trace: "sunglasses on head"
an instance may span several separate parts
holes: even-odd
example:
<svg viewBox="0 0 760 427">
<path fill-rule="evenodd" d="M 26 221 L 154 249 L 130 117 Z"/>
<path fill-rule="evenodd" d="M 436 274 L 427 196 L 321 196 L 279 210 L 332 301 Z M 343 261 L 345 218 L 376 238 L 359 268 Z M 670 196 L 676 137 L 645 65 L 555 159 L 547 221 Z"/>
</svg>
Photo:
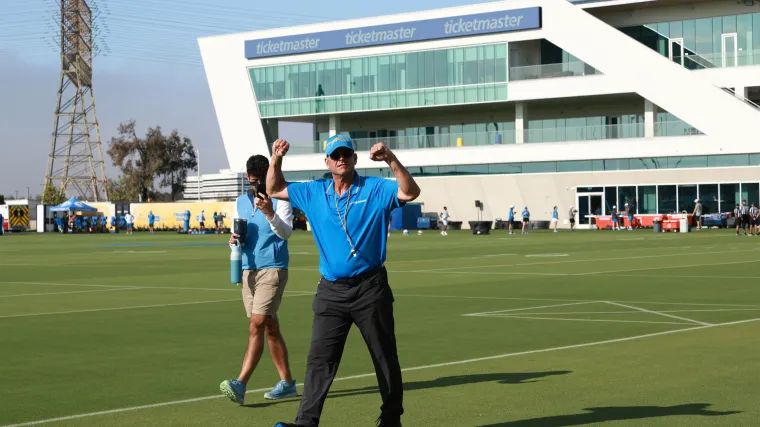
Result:
<svg viewBox="0 0 760 427">
<path fill-rule="evenodd" d="M 353 154 L 353 151 L 345 148 L 339 148 L 332 152 L 329 156 L 332 160 L 336 161 L 341 159 L 342 158 L 351 158 Z"/>
</svg>

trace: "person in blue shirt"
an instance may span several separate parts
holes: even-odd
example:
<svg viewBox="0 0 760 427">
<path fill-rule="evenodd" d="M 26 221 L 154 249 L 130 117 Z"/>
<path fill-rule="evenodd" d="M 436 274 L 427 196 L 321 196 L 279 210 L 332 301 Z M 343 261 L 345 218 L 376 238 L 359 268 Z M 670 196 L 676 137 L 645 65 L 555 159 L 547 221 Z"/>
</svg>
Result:
<svg viewBox="0 0 760 427">
<path fill-rule="evenodd" d="M 522 222 L 522 230 L 521 234 L 527 234 L 529 233 L 525 230 L 527 229 L 530 221 L 530 210 L 529 212 L 527 205 L 522 212 L 523 221 Z"/>
<path fill-rule="evenodd" d="M 313 305 L 314 316 L 303 393 L 295 423 L 279 422 L 276 427 L 318 427 L 325 399 L 338 369 L 348 334 L 354 323 L 360 330 L 374 362 L 382 403 L 378 427 L 400 427 L 403 410 L 403 383 L 397 349 L 393 311 L 393 296 L 384 264 L 386 257 L 387 230 L 392 210 L 416 199 L 420 193 L 420 188 L 406 169 L 384 143 L 376 143 L 369 152 L 370 160 L 386 163 L 394 174 L 396 181 L 376 177 L 360 176 L 355 169 L 358 158 L 351 139 L 344 135 L 336 135 L 329 138 L 325 146 L 325 164 L 334 178 L 298 183 L 287 183 L 282 172 L 282 161 L 290 146 L 285 140 L 275 140 L 272 150 L 272 158 L 266 184 L 275 198 L 291 201 L 294 207 L 303 211 L 309 220 L 320 255 L 319 271 L 321 275 Z"/>
<path fill-rule="evenodd" d="M 154 227 L 155 217 L 151 210 L 149 213 L 148 217 L 149 227 L 149 232 L 150 234 L 154 234 Z"/>
<path fill-rule="evenodd" d="M 252 188 L 236 199 L 234 218 L 247 219 L 246 237 L 242 243 L 242 296 L 244 308 L 249 319 L 249 331 L 248 342 L 240 374 L 236 379 L 223 381 L 219 389 L 233 401 L 244 404 L 247 384 L 262 356 L 265 338 L 281 380 L 264 397 L 268 399 L 283 399 L 297 396 L 296 384 L 291 375 L 286 344 L 281 332 L 277 315 L 288 278 L 289 255 L 287 241 L 292 234 L 293 212 L 289 202 L 284 200 L 274 200 L 266 194 L 265 181 L 269 165 L 267 158 L 261 155 L 254 155 L 248 159 L 246 166 L 248 180 Z M 232 233 L 229 242 L 233 245 L 241 236 Z"/>
<path fill-rule="evenodd" d="M 552 214 L 552 218 L 551 220 L 553 227 L 555 233 L 559 231 L 557 229 L 559 217 L 558 216 L 558 207 L 554 206 Z"/>
<path fill-rule="evenodd" d="M 0 235 L 3 235 L 4 233 L 4 218 L 2 214 L 0 214 Z"/>
<path fill-rule="evenodd" d="M 514 205 L 511 205 L 508 215 L 508 219 L 509 233 L 511 235 L 515 234 L 513 229 L 514 225 L 515 214 Z"/>
</svg>

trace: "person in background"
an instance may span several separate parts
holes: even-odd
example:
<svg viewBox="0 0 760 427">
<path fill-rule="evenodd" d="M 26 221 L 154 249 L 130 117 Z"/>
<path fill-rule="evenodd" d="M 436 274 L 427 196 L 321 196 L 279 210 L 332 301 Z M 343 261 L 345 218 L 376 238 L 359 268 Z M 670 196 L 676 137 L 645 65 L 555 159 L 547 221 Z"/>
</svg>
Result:
<svg viewBox="0 0 760 427">
<path fill-rule="evenodd" d="M 442 223 L 442 228 L 441 235 L 446 236 L 447 234 L 447 227 L 448 223 L 449 213 L 446 206 L 445 207 L 444 205 L 443 210 L 440 214 L 440 216 Z"/>
<path fill-rule="evenodd" d="M 554 233 L 558 232 L 557 228 L 558 224 L 558 207 L 554 206 L 552 214 L 552 217 L 551 221 L 553 225 Z"/>
<path fill-rule="evenodd" d="M 127 230 L 127 234 L 132 234 L 133 232 L 133 224 L 134 218 L 129 212 L 125 214 L 125 218 Z"/>
<path fill-rule="evenodd" d="M 2 214 L 0 214 L 0 236 L 4 234 L 4 218 Z"/>
<path fill-rule="evenodd" d="M 703 212 L 703 208 L 701 203 L 699 199 L 695 199 L 695 206 L 693 211 L 693 215 L 695 223 L 697 227 L 697 231 L 701 231 L 701 223 L 702 225 L 701 217 Z"/>
<path fill-rule="evenodd" d="M 149 232 L 150 234 L 154 234 L 154 225 L 155 217 L 151 210 L 148 216 L 149 228 Z"/>
<path fill-rule="evenodd" d="M 219 234 L 219 228 L 218 219 L 219 217 L 216 211 L 213 214 L 213 219 L 214 223 L 215 233 Z"/>
<path fill-rule="evenodd" d="M 199 221 L 200 231 L 204 231 L 205 229 L 205 210 L 202 209 L 199 216 Z"/>
<path fill-rule="evenodd" d="M 530 212 L 527 206 L 526 205 L 524 209 L 522 212 L 522 219 L 523 217 L 522 224 L 522 230 L 521 234 L 529 234 L 526 230 L 529 224 Z"/>
<path fill-rule="evenodd" d="M 760 211 L 753 201 L 749 210 L 750 234 L 751 235 L 756 235 L 760 234 L 760 230 L 758 230 L 759 222 L 758 218 Z"/>
<path fill-rule="evenodd" d="M 515 206 L 511 205 L 508 215 L 508 220 L 509 234 L 511 235 L 515 234 L 513 229 L 515 220 Z"/>
<path fill-rule="evenodd" d="M 618 220 L 618 210 L 616 205 L 613 205 L 611 212 L 612 230 L 620 230 Z"/>
<path fill-rule="evenodd" d="M 743 215 L 741 206 L 737 203 L 733 212 L 735 219 L 736 236 L 739 236 L 739 229 L 743 226 L 742 221 Z M 745 230 L 745 236 L 746 234 L 746 228 Z"/>
<path fill-rule="evenodd" d="M 243 303 L 249 322 L 248 342 L 239 376 L 235 379 L 222 381 L 219 389 L 231 400 L 240 404 L 244 403 L 247 384 L 262 357 L 265 337 L 280 380 L 264 397 L 271 400 L 288 398 L 297 396 L 296 384 L 291 375 L 286 344 L 281 332 L 277 315 L 288 278 L 289 255 L 287 241 L 292 234 L 293 212 L 290 203 L 285 200 L 274 200 L 267 195 L 265 181 L 270 162 L 263 155 L 253 155 L 246 162 L 246 172 L 251 189 L 237 198 L 233 218 L 243 218 L 247 220 L 247 235 L 242 245 L 243 259 Z M 240 236 L 233 233 L 228 241 L 233 245 Z"/>
<path fill-rule="evenodd" d="M 570 226 L 570 230 L 571 232 L 575 230 L 575 216 L 577 212 L 577 210 L 575 210 L 573 206 L 571 206 L 568 213 Z"/>
<path fill-rule="evenodd" d="M 626 215 L 628 219 L 628 225 L 627 230 L 632 231 L 633 229 L 635 208 L 632 202 L 630 203 L 626 203 L 625 205 Z"/>
</svg>

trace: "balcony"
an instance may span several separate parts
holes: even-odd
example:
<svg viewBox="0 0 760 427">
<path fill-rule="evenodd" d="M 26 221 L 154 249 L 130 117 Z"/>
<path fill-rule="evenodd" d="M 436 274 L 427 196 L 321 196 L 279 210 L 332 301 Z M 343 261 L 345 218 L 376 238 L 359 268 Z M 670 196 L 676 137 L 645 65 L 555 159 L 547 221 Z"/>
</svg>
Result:
<svg viewBox="0 0 760 427">
<path fill-rule="evenodd" d="M 383 142 L 393 150 L 424 149 L 514 144 L 516 140 L 514 130 L 421 135 L 394 137 L 353 139 L 357 151 L 369 151 L 372 146 L 379 142 Z M 524 130 L 525 143 L 538 143 L 638 138 L 645 138 L 645 128 L 644 123 L 627 124 L 529 129 Z M 697 135 L 702 135 L 699 131 L 686 123 L 681 121 L 654 123 L 654 137 Z M 301 155 L 323 153 L 325 141 L 314 141 L 309 145 L 291 145 L 290 154 Z"/>
<path fill-rule="evenodd" d="M 693 70 L 716 68 L 726 68 L 742 66 L 760 65 L 760 50 L 754 50 L 750 51 L 741 51 L 734 53 L 730 52 L 724 53 L 701 54 L 686 52 L 683 57 L 683 62 L 680 57 L 676 57 L 672 58 L 674 62 L 682 64 L 685 68 Z"/>
<path fill-rule="evenodd" d="M 514 67 L 509 69 L 509 81 L 518 81 L 577 76 L 598 75 L 602 73 L 582 61 L 571 62 Z"/>
<path fill-rule="evenodd" d="M 562 142 L 567 141 L 583 141 L 617 139 L 645 138 L 645 123 L 640 123 L 582 126 L 554 128 L 525 129 L 525 143 L 531 143 Z M 702 134 L 698 130 L 682 121 L 673 121 L 671 122 L 655 122 L 654 127 L 654 137 L 660 137 L 695 135 Z"/>
</svg>

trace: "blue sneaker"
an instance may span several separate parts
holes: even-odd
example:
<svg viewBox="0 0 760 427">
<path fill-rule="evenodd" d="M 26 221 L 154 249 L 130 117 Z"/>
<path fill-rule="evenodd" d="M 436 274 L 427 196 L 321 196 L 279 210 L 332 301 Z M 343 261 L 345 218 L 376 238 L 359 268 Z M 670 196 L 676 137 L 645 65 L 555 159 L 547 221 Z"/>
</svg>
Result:
<svg viewBox="0 0 760 427">
<path fill-rule="evenodd" d="M 221 392 L 231 400 L 239 404 L 243 405 L 246 392 L 246 387 L 243 383 L 238 380 L 225 380 L 220 384 L 220 388 Z"/>
<path fill-rule="evenodd" d="M 282 380 L 276 384 L 270 392 L 265 393 L 264 398 L 272 400 L 290 398 L 298 396 L 296 386 L 296 382 L 294 379 L 291 385 L 286 380 Z"/>
</svg>

